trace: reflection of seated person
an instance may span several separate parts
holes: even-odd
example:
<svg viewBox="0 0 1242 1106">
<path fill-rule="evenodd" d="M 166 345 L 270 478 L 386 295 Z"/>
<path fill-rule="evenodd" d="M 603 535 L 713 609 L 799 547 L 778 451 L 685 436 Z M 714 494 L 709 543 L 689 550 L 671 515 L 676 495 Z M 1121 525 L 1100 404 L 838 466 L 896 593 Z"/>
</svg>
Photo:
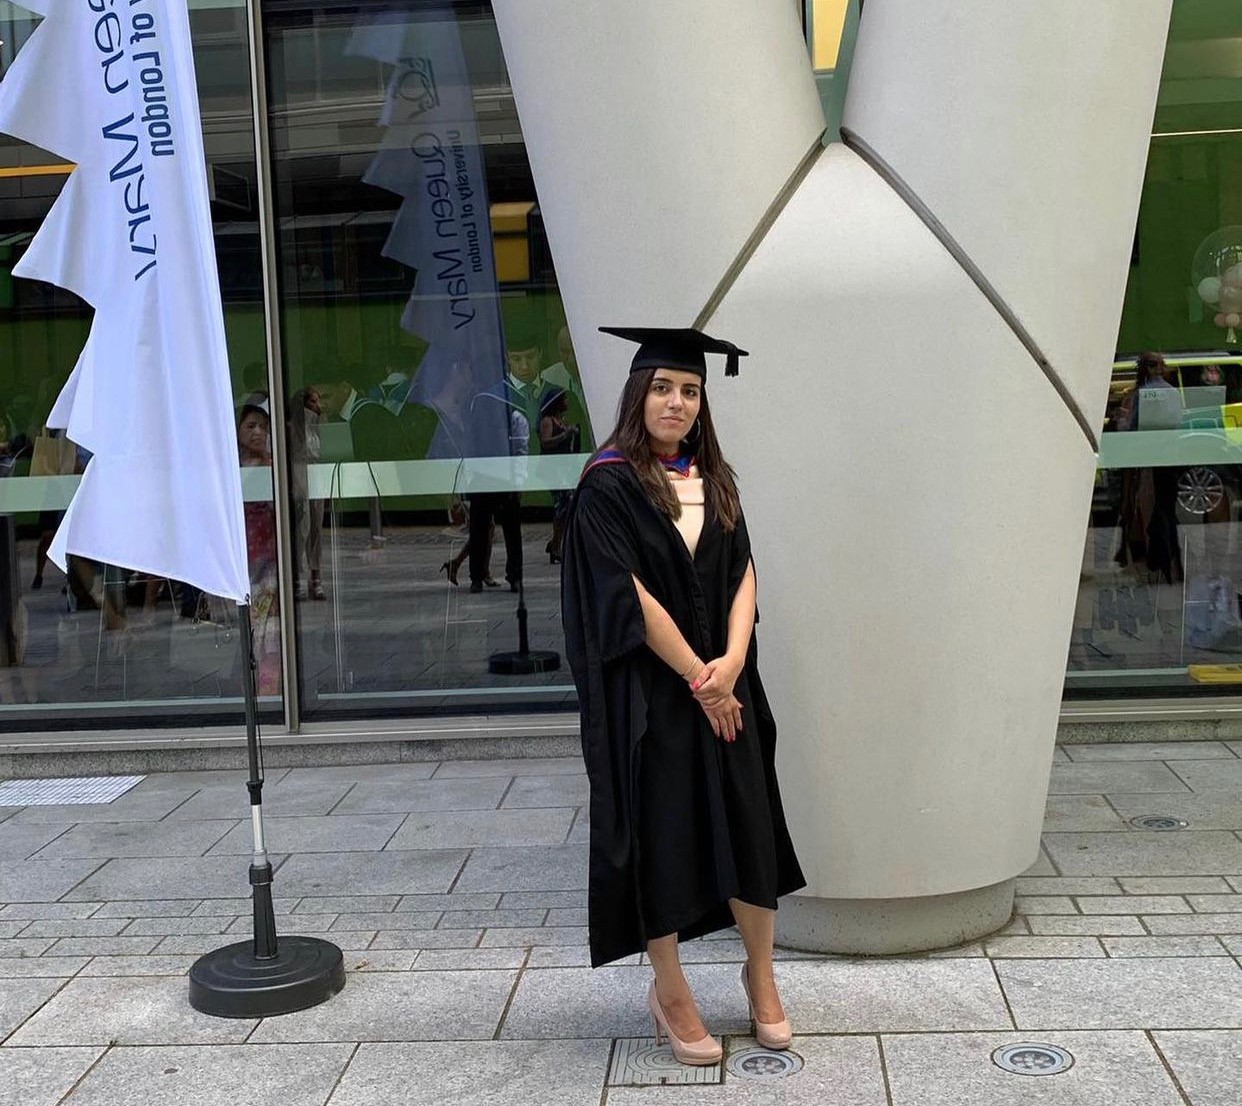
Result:
<svg viewBox="0 0 1242 1106">
<path fill-rule="evenodd" d="M 346 367 L 346 378 L 316 385 L 321 407 L 322 434 L 331 434 L 331 425 L 343 423 L 349 427 L 350 460 L 365 462 L 425 459 L 439 420 L 433 410 L 406 397 L 411 383 L 403 374 L 374 370 L 356 364 Z M 383 545 L 381 501 L 377 493 L 370 503 L 370 529 L 372 546 Z"/>
<path fill-rule="evenodd" d="M 248 563 L 251 586 L 251 612 L 258 695 L 276 695 L 280 693 L 280 641 L 275 507 L 272 500 L 264 499 L 244 503 Z M 260 392 L 245 398 L 239 412 L 237 427 L 239 464 L 243 467 L 271 467 L 270 420 L 267 397 Z"/>
<path fill-rule="evenodd" d="M 559 389 L 567 395 L 567 421 L 583 426 L 587 425 L 585 403 L 577 374 L 563 361 L 544 368 L 543 363 L 544 357 L 538 334 L 530 328 L 517 324 L 506 326 L 507 361 L 509 372 L 507 382 L 515 403 L 522 410 L 532 430 L 538 431 L 542 399 L 552 389 Z M 530 452 L 541 452 L 541 445 L 537 437 Z M 566 344 L 568 344 L 568 331 L 562 328 Z"/>
</svg>

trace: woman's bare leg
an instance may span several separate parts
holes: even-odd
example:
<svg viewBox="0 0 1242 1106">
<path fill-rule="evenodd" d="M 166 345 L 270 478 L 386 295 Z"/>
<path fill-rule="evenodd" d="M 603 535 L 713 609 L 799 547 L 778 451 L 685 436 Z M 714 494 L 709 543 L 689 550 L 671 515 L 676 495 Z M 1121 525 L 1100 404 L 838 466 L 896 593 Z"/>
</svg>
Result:
<svg viewBox="0 0 1242 1106">
<path fill-rule="evenodd" d="M 730 899 L 729 903 L 747 952 L 747 976 L 757 1021 L 768 1023 L 778 1023 L 786 1019 L 774 978 L 773 957 L 775 911 L 743 902 L 737 899 Z"/>
<path fill-rule="evenodd" d="M 708 1035 L 683 972 L 679 958 L 676 933 L 648 941 L 647 952 L 655 973 L 657 998 L 673 1034 L 686 1043 L 692 1043 L 701 1040 Z"/>
</svg>

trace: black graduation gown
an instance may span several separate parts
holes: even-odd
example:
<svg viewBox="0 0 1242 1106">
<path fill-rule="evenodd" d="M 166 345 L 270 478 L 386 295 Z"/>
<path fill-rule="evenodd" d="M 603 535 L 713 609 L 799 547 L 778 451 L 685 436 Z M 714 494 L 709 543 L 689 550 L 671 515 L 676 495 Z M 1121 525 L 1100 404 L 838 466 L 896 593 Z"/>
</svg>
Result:
<svg viewBox="0 0 1242 1106">
<path fill-rule="evenodd" d="M 636 576 L 668 613 L 704 661 L 725 653 L 729 610 L 752 556 L 745 521 L 727 533 L 708 511 L 693 558 L 671 520 L 651 504 L 628 462 L 597 464 L 585 473 L 575 497 L 563 547 L 562 604 L 566 650 L 579 696 L 583 751 L 590 785 L 589 924 L 592 966 L 597 966 L 644 949 L 648 939 L 676 932 L 684 940 L 733 925 L 729 897 L 775 910 L 778 898 L 805 885 L 784 819 L 774 767 L 776 727 L 758 674 L 754 636 L 734 693 L 743 705 L 743 730 L 732 744 L 718 739 L 685 682 L 645 645 L 645 624 L 631 576 Z"/>
</svg>

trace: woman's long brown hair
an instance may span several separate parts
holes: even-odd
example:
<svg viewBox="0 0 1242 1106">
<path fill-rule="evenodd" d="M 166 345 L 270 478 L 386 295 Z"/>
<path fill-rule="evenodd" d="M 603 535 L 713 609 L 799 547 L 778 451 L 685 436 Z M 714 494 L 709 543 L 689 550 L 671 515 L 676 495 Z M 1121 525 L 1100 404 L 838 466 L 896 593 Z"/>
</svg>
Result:
<svg viewBox="0 0 1242 1106">
<path fill-rule="evenodd" d="M 651 448 L 645 421 L 645 403 L 657 369 L 642 369 L 629 374 L 619 402 L 616 426 L 595 456 L 607 449 L 616 449 L 628 459 L 649 498 L 656 508 L 674 520 L 680 517 L 681 506 L 658 458 Z M 705 388 L 700 391 L 700 408 L 693 433 L 699 434 L 694 449 L 697 467 L 703 479 L 707 508 L 726 531 L 732 531 L 740 520 L 741 508 L 734 471 L 724 458 L 714 427 Z"/>
</svg>

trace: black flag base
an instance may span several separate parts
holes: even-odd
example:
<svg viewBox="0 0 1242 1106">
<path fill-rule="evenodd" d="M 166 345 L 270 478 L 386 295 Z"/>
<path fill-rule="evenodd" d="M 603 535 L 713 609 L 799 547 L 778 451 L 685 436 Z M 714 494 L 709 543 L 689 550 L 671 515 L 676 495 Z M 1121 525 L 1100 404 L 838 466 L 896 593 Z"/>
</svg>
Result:
<svg viewBox="0 0 1242 1106">
<path fill-rule="evenodd" d="M 224 1018 L 260 1018 L 299 1011 L 326 1001 L 345 987 L 343 955 L 337 946 L 319 938 L 298 936 L 277 938 L 272 893 L 273 870 L 267 855 L 262 818 L 262 770 L 258 733 L 252 629 L 248 605 L 238 606 L 247 740 L 250 775 L 247 784 L 252 814 L 253 856 L 249 871 L 255 928 L 252 940 L 223 947 L 201 956 L 190 970 L 189 1005 L 203 1013 Z"/>
<path fill-rule="evenodd" d="M 275 957 L 256 957 L 253 941 L 247 941 L 220 948 L 201 957 L 190 970 L 190 1006 L 203 1013 L 223 1018 L 259 1018 L 295 1012 L 322 1003 L 343 989 L 345 982 L 343 957 L 340 949 L 329 942 L 313 937 L 296 936 L 280 938 Z"/>
<path fill-rule="evenodd" d="M 519 650 L 499 652 L 489 656 L 488 667 L 490 673 L 501 675 L 527 675 L 554 671 L 560 668 L 560 657 L 555 651 L 531 650 L 529 644 L 526 606 L 524 600 L 524 587 L 519 579 L 519 598 L 517 612 L 519 635 Z"/>
</svg>

